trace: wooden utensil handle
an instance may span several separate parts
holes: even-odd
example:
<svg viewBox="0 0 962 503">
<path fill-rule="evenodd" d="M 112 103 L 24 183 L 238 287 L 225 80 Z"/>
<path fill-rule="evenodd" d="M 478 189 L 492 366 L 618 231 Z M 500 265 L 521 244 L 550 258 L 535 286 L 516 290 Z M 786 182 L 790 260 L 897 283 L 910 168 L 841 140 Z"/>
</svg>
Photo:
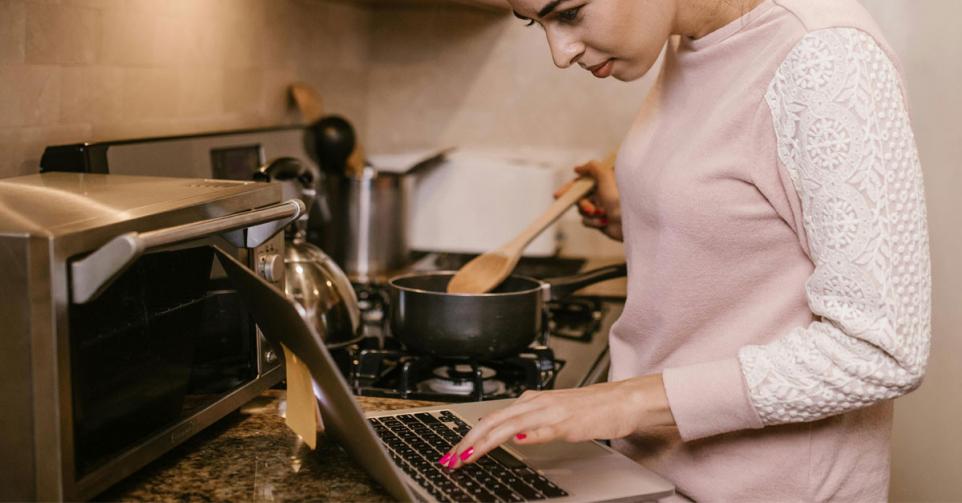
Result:
<svg viewBox="0 0 962 503">
<path fill-rule="evenodd" d="M 560 217 L 567 209 L 593 190 L 596 182 L 593 178 L 582 177 L 574 181 L 569 189 L 554 201 L 547 211 L 533 222 L 504 248 L 508 250 L 520 252 L 547 227 Z"/>
<path fill-rule="evenodd" d="M 345 172 L 348 176 L 360 178 L 363 174 L 366 163 L 366 155 L 363 147 L 359 141 L 356 141 L 354 150 L 351 153 L 346 161 L 345 168 Z"/>
<path fill-rule="evenodd" d="M 309 124 L 319 120 L 324 114 L 322 100 L 320 96 L 312 87 L 305 83 L 298 82 L 290 85 L 289 92 L 301 114 L 305 122 Z"/>
</svg>

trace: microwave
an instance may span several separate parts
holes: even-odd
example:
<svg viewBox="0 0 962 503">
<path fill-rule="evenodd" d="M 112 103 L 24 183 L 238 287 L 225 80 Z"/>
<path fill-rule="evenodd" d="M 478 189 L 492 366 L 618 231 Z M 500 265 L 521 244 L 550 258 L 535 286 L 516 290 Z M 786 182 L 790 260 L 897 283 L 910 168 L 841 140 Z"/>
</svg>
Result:
<svg viewBox="0 0 962 503">
<path fill-rule="evenodd" d="M 305 211 L 301 201 L 284 201 L 278 184 L 223 180 L 50 172 L 0 180 L 0 422 L 0 500 L 88 500 L 234 410 L 283 378 L 282 355 L 262 337 L 219 263 L 214 248 L 233 256 L 270 282 L 283 286 L 284 227 Z"/>
</svg>

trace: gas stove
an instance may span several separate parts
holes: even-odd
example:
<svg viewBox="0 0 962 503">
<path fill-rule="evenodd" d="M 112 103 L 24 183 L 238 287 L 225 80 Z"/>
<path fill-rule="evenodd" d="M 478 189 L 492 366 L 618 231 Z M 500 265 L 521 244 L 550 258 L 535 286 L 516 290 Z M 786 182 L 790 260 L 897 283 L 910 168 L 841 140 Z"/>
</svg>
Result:
<svg viewBox="0 0 962 503">
<path fill-rule="evenodd" d="M 359 395 L 450 402 L 474 401 L 517 397 L 527 389 L 537 390 L 578 387 L 603 381 L 607 377 L 608 363 L 607 335 L 610 328 L 622 311 L 622 299 L 578 296 L 548 303 L 544 315 L 544 331 L 524 352 L 495 360 L 477 360 L 436 357 L 407 351 L 391 335 L 387 320 L 390 307 L 385 284 L 381 282 L 355 283 L 364 322 L 364 338 L 357 344 L 336 351 L 335 358 L 355 393 Z M 572 258 L 523 258 L 514 273 L 539 278 L 562 276 L 576 273 L 584 266 L 584 260 Z M 474 256 L 463 254 L 428 253 L 418 258 L 408 270 L 413 271 L 456 270 Z"/>
</svg>

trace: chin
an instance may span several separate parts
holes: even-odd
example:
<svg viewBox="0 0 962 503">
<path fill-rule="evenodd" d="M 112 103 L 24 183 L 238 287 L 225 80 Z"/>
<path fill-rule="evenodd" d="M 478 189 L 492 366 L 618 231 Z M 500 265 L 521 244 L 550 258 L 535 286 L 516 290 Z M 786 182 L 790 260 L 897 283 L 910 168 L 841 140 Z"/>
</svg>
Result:
<svg viewBox="0 0 962 503">
<path fill-rule="evenodd" d="M 611 76 L 623 82 L 630 82 L 641 78 L 648 74 L 655 62 L 653 60 L 651 63 L 644 65 L 625 65 L 625 68 L 619 69 L 615 71 L 611 72 Z"/>
<path fill-rule="evenodd" d="M 652 64 L 642 68 L 636 66 L 620 69 L 620 71 L 613 71 L 611 76 L 616 79 L 623 82 L 629 82 L 637 80 L 645 76 L 651 68 Z"/>
</svg>

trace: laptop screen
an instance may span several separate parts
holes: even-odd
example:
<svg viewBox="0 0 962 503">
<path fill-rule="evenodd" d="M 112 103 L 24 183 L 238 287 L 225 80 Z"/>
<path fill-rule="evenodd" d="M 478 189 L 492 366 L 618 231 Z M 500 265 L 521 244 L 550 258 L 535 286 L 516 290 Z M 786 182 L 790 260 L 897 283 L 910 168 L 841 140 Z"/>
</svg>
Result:
<svg viewBox="0 0 962 503">
<path fill-rule="evenodd" d="M 350 391 L 347 383 L 337 368 L 318 333 L 302 316 L 303 308 L 287 298 L 284 292 L 262 279 L 241 263 L 229 255 L 217 249 L 221 262 L 238 292 L 266 338 L 278 348 L 283 344 L 297 355 L 307 366 L 320 389 L 319 404 L 326 431 L 393 496 L 401 500 L 410 501 L 415 499 L 402 480 L 397 470 L 385 452 Z"/>
</svg>

